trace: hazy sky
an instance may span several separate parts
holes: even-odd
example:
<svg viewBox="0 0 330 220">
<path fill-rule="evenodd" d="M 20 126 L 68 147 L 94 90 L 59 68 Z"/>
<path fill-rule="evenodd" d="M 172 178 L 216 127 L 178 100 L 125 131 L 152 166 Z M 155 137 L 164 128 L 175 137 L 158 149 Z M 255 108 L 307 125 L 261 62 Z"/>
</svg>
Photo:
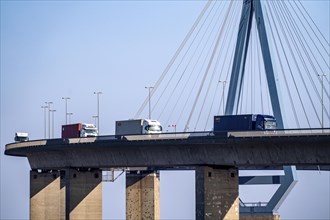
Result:
<svg viewBox="0 0 330 220">
<path fill-rule="evenodd" d="M 53 101 L 52 109 L 56 109 L 55 116 L 55 137 L 60 137 L 61 125 L 65 123 L 65 104 L 61 97 L 71 97 L 68 103 L 68 111 L 73 113 L 71 122 L 87 122 L 94 123 L 92 116 L 96 115 L 96 97 L 93 92 L 102 91 L 100 98 L 100 125 L 101 134 L 113 134 L 116 120 L 132 118 L 148 94 L 144 87 L 153 85 L 161 74 L 205 4 L 206 1 L 48 1 L 1 1 L 1 144 L 1 188 L 0 219 L 29 219 L 29 165 L 26 158 L 7 157 L 3 155 L 5 144 L 13 142 L 15 132 L 20 131 L 28 132 L 31 139 L 42 139 L 44 135 L 44 113 L 41 107 L 47 101 Z M 299 181 L 280 209 L 281 219 L 329 219 L 330 193 L 330 172 L 306 172 L 298 171 Z M 193 171 L 181 172 L 161 172 L 161 219 L 194 219 L 194 175 Z M 116 183 L 103 183 L 104 219 L 125 219 L 125 179 L 122 175 Z M 328 0 L 320 1 L 302 1 L 320 29 L 329 41 L 329 16 L 330 4 Z M 274 187 L 265 190 L 240 188 L 240 195 L 248 201 L 268 198 Z"/>
</svg>

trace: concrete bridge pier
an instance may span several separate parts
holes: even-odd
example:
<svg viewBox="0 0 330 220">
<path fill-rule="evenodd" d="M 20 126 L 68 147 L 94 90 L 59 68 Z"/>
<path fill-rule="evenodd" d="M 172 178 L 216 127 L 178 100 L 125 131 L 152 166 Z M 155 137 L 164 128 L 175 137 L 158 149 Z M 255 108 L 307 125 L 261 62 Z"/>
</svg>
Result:
<svg viewBox="0 0 330 220">
<path fill-rule="evenodd" d="M 67 169 L 62 171 L 43 171 L 39 172 L 34 170 L 30 171 L 30 220 L 51 219 L 66 220 L 73 219 L 77 220 L 84 219 L 102 220 L 102 173 L 101 169 L 89 170 Z"/>
<path fill-rule="evenodd" d="M 160 186 L 159 173 L 155 171 L 127 171 L 126 174 L 126 220 L 133 220 L 156 219 L 160 219 Z"/>
<path fill-rule="evenodd" d="M 218 167 L 200 166 L 195 168 L 196 190 L 196 220 L 218 219 L 221 220 L 239 220 L 239 203 L 238 184 L 239 186 L 238 177 L 238 168 L 228 168 Z"/>
<path fill-rule="evenodd" d="M 61 206 L 60 203 L 61 194 L 60 196 L 60 174 L 58 171 L 48 172 L 50 171 L 44 172 L 39 172 L 35 170 L 31 170 L 30 173 L 30 220 L 45 219 L 61 220 L 60 213 Z"/>
<path fill-rule="evenodd" d="M 102 171 L 99 169 L 86 170 L 70 169 L 66 169 L 64 177 L 65 187 L 65 220 L 76 219 L 85 219 L 102 220 Z"/>
</svg>

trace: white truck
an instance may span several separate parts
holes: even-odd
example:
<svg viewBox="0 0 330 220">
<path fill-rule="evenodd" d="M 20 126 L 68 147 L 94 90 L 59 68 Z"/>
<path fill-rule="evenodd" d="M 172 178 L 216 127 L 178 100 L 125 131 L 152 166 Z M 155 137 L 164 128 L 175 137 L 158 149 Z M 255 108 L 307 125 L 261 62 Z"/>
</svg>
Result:
<svg viewBox="0 0 330 220">
<path fill-rule="evenodd" d="M 28 133 L 22 132 L 16 132 L 15 135 L 15 142 L 20 142 L 29 141 Z"/>
<path fill-rule="evenodd" d="M 129 119 L 131 120 L 126 120 L 116 121 L 115 134 L 116 135 L 120 136 L 121 135 L 131 135 L 150 134 L 160 134 L 162 131 L 162 127 L 159 121 L 155 120 L 147 119 Z"/>
</svg>

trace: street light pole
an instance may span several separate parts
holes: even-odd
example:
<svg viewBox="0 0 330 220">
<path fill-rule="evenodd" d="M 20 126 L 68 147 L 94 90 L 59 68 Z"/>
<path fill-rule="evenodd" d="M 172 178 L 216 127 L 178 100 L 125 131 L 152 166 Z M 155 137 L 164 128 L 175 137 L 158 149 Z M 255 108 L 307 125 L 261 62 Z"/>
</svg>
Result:
<svg viewBox="0 0 330 220">
<path fill-rule="evenodd" d="M 92 116 L 93 120 L 94 118 L 94 123 L 96 124 L 98 116 Z"/>
<path fill-rule="evenodd" d="M 225 90 L 225 86 L 227 81 L 225 80 L 221 81 L 219 81 L 219 83 L 223 83 L 223 88 L 222 97 L 223 111 L 223 115 L 225 115 L 225 103 L 224 98 Z"/>
<path fill-rule="evenodd" d="M 95 92 L 93 93 L 97 95 L 97 122 L 98 120 L 97 126 L 99 134 L 100 134 L 100 125 L 99 121 L 100 117 L 99 110 L 99 95 L 104 93 L 101 92 Z"/>
<path fill-rule="evenodd" d="M 48 123 L 49 121 L 48 126 L 48 137 L 50 140 L 50 105 L 54 103 L 52 102 L 46 102 L 44 103 L 48 105 Z"/>
<path fill-rule="evenodd" d="M 149 119 L 151 119 L 151 91 L 150 93 L 151 89 L 155 88 L 153 87 L 146 87 L 144 88 L 148 89 L 148 95 L 149 93 L 148 98 L 149 96 L 148 101 L 149 99 L 148 103 L 149 101 Z"/>
<path fill-rule="evenodd" d="M 52 111 L 52 138 L 54 138 L 54 112 L 56 112 L 56 110 L 50 110 L 51 113 Z"/>
<path fill-rule="evenodd" d="M 44 139 L 46 139 L 46 109 L 49 107 L 47 106 L 42 106 L 40 107 L 44 109 Z"/>
<path fill-rule="evenodd" d="M 69 97 L 63 97 L 61 98 L 65 100 L 65 105 L 66 115 L 65 113 L 66 120 L 66 124 L 68 124 L 68 119 L 67 121 L 68 117 L 67 104 L 67 100 L 71 98 Z"/>
<path fill-rule="evenodd" d="M 324 92 L 323 89 L 324 91 L 323 77 L 327 75 L 325 74 L 318 74 L 318 76 L 321 76 L 321 80 L 322 88 L 321 94 L 322 110 L 322 130 L 324 127 L 324 98 L 323 100 L 324 96 Z"/>
<path fill-rule="evenodd" d="M 70 125 L 70 116 L 74 114 L 72 113 L 67 113 L 68 117 L 68 121 Z"/>
</svg>

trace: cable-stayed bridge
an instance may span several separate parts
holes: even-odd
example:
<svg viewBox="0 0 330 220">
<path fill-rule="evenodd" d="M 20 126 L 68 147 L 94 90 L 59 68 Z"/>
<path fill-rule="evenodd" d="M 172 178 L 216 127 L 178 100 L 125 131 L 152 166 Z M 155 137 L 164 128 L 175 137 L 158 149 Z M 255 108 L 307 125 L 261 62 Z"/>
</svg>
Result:
<svg viewBox="0 0 330 220">
<path fill-rule="evenodd" d="M 148 114 L 147 104 L 151 106 L 149 114 L 166 124 L 175 124 L 177 130 L 186 132 L 172 134 L 122 137 L 108 136 L 91 139 L 42 140 L 6 145 L 6 155 L 23 156 L 28 157 L 31 167 L 31 219 L 44 218 L 86 219 L 87 218 L 100 219 L 102 211 L 100 192 L 102 168 L 131 167 L 131 171 L 126 173 L 126 219 L 159 219 L 159 181 L 157 169 L 182 169 L 188 167 L 196 170 L 196 219 L 239 219 L 238 206 L 247 212 L 239 217 L 243 219 L 265 218 L 274 219 L 279 217 L 274 213 L 296 181 L 293 167 L 285 167 L 285 176 L 239 179 L 237 173 L 238 167 L 296 165 L 329 165 L 329 129 L 316 129 L 329 126 L 329 40 L 321 34 L 300 2 L 293 1 L 254 1 L 238 1 L 208 1 L 201 13 L 152 90 L 150 95 L 142 105 L 135 116 L 136 119 Z M 270 132 L 258 132 L 226 133 L 222 136 L 213 136 L 212 131 L 213 115 L 255 113 L 272 114 L 276 117 L 280 128 L 286 129 Z M 276 183 L 281 185 L 274 198 L 265 206 L 249 207 L 238 199 L 238 183 Z M 197 131 L 206 131 L 206 133 L 193 133 Z M 299 128 L 310 128 L 305 131 Z M 297 129 L 292 132 L 289 128 Z"/>
<path fill-rule="evenodd" d="M 260 15 L 256 18 L 255 14 L 245 8 L 242 14 L 242 1 L 214 1 L 207 4 L 158 80 L 151 91 L 152 117 L 159 120 L 165 125 L 176 124 L 178 131 L 196 131 L 211 130 L 213 126 L 212 116 L 224 114 L 260 113 L 274 115 L 273 99 L 278 99 L 278 103 L 276 108 L 280 108 L 285 128 L 317 128 L 322 126 L 322 93 L 323 97 L 324 127 L 329 127 L 329 73 L 329 40 L 321 33 L 300 1 L 268 1 L 262 2 L 264 28 L 259 31 Z M 148 116 L 148 96 L 134 118 Z M 227 104 L 235 101 L 235 109 Z"/>
</svg>

